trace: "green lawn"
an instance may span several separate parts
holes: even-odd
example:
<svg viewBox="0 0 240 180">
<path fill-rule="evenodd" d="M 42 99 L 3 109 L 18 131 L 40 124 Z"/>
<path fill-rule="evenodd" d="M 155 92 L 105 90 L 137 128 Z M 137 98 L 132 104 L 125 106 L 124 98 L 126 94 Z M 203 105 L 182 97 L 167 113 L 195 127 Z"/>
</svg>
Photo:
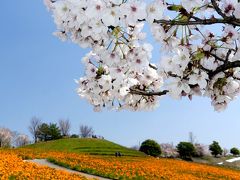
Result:
<svg viewBox="0 0 240 180">
<path fill-rule="evenodd" d="M 62 139 L 53 141 L 43 142 L 42 142 L 35 144 L 28 145 L 21 148 L 27 148 L 40 150 L 47 151 L 62 151 L 67 152 L 82 153 L 94 155 L 115 155 L 115 152 L 119 151 L 120 152 L 125 156 L 134 156 L 138 157 L 141 156 L 145 156 L 144 154 L 138 151 L 130 149 L 112 142 L 105 140 L 100 139 L 80 138 L 74 138 L 72 139 Z"/>
</svg>

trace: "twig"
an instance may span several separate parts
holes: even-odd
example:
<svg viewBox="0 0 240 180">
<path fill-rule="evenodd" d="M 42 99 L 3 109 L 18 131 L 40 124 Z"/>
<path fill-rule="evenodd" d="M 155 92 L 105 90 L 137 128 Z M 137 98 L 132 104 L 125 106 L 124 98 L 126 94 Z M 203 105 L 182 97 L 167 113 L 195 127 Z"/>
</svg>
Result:
<svg viewBox="0 0 240 180">
<path fill-rule="evenodd" d="M 166 90 L 158 92 L 147 92 L 142 90 L 136 89 L 131 88 L 130 91 L 131 94 L 141 95 L 146 96 L 161 96 L 165 95 L 170 91 Z"/>
</svg>

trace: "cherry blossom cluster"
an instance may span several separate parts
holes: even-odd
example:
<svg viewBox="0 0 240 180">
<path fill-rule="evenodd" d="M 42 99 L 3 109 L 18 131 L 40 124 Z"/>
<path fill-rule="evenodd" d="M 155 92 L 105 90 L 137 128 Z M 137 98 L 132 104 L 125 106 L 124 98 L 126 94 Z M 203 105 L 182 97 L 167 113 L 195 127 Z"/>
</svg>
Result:
<svg viewBox="0 0 240 180">
<path fill-rule="evenodd" d="M 215 110 L 220 111 L 225 109 L 230 101 L 240 94 L 240 53 L 239 49 L 240 3 L 236 0 L 182 0 L 177 4 L 168 3 L 164 0 L 145 1 L 135 0 L 45 0 L 45 4 L 52 12 L 58 30 L 54 34 L 63 40 L 70 40 L 84 48 L 92 48 L 90 52 L 82 59 L 85 67 L 85 76 L 76 82 L 79 84 L 78 93 L 81 97 L 86 99 L 94 106 L 97 111 L 104 107 L 117 109 L 146 110 L 152 109 L 158 105 L 159 97 L 167 94 L 176 99 L 180 99 L 185 96 L 191 99 L 194 95 L 210 97 Z M 152 63 L 152 46 L 146 42 L 146 34 L 142 31 L 146 21 L 149 25 L 153 36 L 161 46 L 161 59 L 158 67 Z"/>
<path fill-rule="evenodd" d="M 122 109 L 140 110 L 146 109 L 146 110 L 154 108 L 158 103 L 158 97 L 148 96 L 144 96 L 130 93 L 131 91 L 135 91 L 139 90 L 152 92 L 159 91 L 163 83 L 163 79 L 158 75 L 157 71 L 153 68 L 149 66 L 149 60 L 151 56 L 151 51 L 152 47 L 148 44 L 142 44 L 144 45 L 137 46 L 128 51 L 124 58 L 120 56 L 122 56 L 122 51 L 110 53 L 104 49 L 99 49 L 96 53 L 90 52 L 87 56 L 82 59 L 86 67 L 86 71 L 85 72 L 86 76 L 77 81 L 79 85 L 78 94 L 82 97 L 87 99 L 94 106 L 96 111 L 99 111 L 101 107 L 104 107 Z"/>
<path fill-rule="evenodd" d="M 5 128 L 0 128 L 0 147 L 9 147 L 11 144 L 12 136 L 13 136 L 11 131 L 9 129 Z"/>
<path fill-rule="evenodd" d="M 173 26 L 170 24 L 175 22 L 173 21 L 165 21 L 167 24 L 162 23 L 160 26 L 157 20 L 151 24 L 151 31 L 156 40 L 160 42 L 162 46 L 162 51 L 164 54 L 161 61 L 161 69 L 166 75 L 167 80 L 166 85 L 169 91 L 169 95 L 177 99 L 187 95 L 191 99 L 193 95 L 197 95 L 210 97 L 212 100 L 212 104 L 217 111 L 224 110 L 229 102 L 233 100 L 240 93 L 239 68 L 230 68 L 224 69 L 230 62 L 239 61 L 239 53 L 238 49 L 239 43 L 239 32 L 233 25 L 215 26 L 222 29 L 220 32 L 215 32 L 218 30 L 211 31 L 193 24 L 183 26 L 177 25 Z M 182 7 L 174 6 L 168 7 L 177 9 L 182 8 L 183 13 L 178 17 L 179 22 L 184 22 L 186 17 L 189 17 L 188 21 L 194 20 L 200 24 L 202 23 L 201 20 L 216 19 L 213 13 L 205 13 L 212 11 L 212 4 L 207 1 L 186 1 L 182 0 Z M 240 4 L 236 1 L 220 1 L 218 5 L 222 13 L 226 14 L 226 17 L 232 16 L 233 20 L 239 18 L 237 8 Z M 196 11 L 197 7 L 201 7 L 195 14 L 193 13 Z M 231 14 L 227 13 L 229 8 L 231 8 Z M 201 19 L 197 17 L 199 13 L 201 15 Z M 194 15 L 189 15 L 190 12 Z M 222 71 L 217 71 L 222 68 Z"/>
<path fill-rule="evenodd" d="M 30 143 L 29 137 L 28 136 L 23 134 L 19 134 L 16 138 L 15 143 L 17 147 L 20 147 L 26 145 Z"/>
</svg>

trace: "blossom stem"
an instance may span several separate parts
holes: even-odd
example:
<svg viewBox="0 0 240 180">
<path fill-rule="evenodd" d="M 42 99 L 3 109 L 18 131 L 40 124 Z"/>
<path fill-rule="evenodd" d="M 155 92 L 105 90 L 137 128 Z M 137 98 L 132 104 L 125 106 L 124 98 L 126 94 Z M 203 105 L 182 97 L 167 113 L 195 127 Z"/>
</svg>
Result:
<svg viewBox="0 0 240 180">
<path fill-rule="evenodd" d="M 137 95 L 150 96 L 161 96 L 165 95 L 170 91 L 166 90 L 158 92 L 148 92 L 141 90 L 133 88 L 130 88 L 130 93 L 133 94 Z"/>
<path fill-rule="evenodd" d="M 209 73 L 209 77 L 210 79 L 216 75 L 221 72 L 223 72 L 229 69 L 240 67 L 240 60 L 232 62 L 229 62 L 229 61 L 218 67 L 216 70 Z"/>
<path fill-rule="evenodd" d="M 240 22 L 236 20 L 224 19 L 214 18 L 210 18 L 212 19 L 199 19 L 194 21 L 190 20 L 192 21 L 185 21 L 177 20 L 179 21 L 173 20 L 154 20 L 154 24 L 155 23 L 170 25 L 181 25 L 185 26 L 190 25 L 204 25 L 221 24 L 230 24 L 236 26 L 240 26 Z"/>
</svg>

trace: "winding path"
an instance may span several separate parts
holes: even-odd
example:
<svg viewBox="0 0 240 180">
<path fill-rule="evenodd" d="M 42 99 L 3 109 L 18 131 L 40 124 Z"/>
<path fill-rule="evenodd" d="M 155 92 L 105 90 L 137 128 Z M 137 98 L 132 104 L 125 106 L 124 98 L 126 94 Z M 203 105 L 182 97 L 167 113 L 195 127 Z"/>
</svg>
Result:
<svg viewBox="0 0 240 180">
<path fill-rule="evenodd" d="M 235 157 L 237 158 L 234 158 L 226 160 L 226 162 L 232 163 L 238 161 L 240 161 L 240 157 Z M 223 162 L 220 162 L 216 164 L 220 165 L 223 165 L 225 163 Z"/>
<path fill-rule="evenodd" d="M 87 174 L 88 173 L 84 173 L 77 171 L 68 169 L 64 167 L 62 167 L 47 161 L 46 159 L 35 159 L 31 160 L 25 160 L 26 162 L 30 162 L 35 163 L 39 165 L 42 165 L 47 166 L 51 168 L 53 168 L 59 170 L 68 171 L 66 172 L 78 174 L 82 176 L 85 176 L 87 178 L 94 179 L 92 178 L 99 180 L 111 180 L 109 179 L 93 175 Z"/>
<path fill-rule="evenodd" d="M 238 158 L 234 158 L 227 160 L 226 161 L 226 162 L 230 162 L 230 163 L 238 161 L 240 161 L 240 157 L 236 157 Z"/>
</svg>

